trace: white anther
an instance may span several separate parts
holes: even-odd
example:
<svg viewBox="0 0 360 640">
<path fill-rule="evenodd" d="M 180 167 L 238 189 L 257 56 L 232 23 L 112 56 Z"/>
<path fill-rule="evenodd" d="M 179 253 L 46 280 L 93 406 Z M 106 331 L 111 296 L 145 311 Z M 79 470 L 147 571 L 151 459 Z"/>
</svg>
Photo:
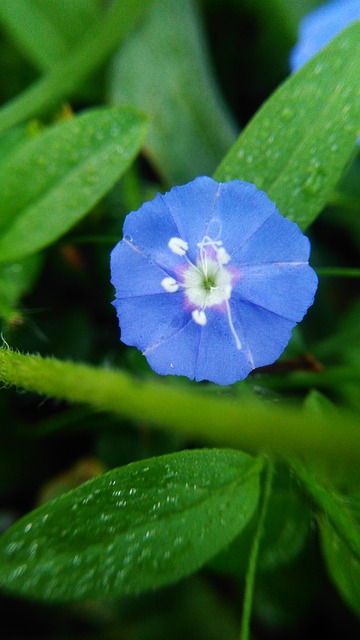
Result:
<svg viewBox="0 0 360 640">
<path fill-rule="evenodd" d="M 168 246 L 172 252 L 180 256 L 184 256 L 185 254 L 188 250 L 188 243 L 181 238 L 175 237 L 171 237 L 168 243 Z"/>
<path fill-rule="evenodd" d="M 232 286 L 229 284 L 227 285 L 225 285 L 223 289 L 224 294 L 224 298 L 225 300 L 229 300 L 231 297 L 232 290 Z"/>
<path fill-rule="evenodd" d="M 166 277 L 161 281 L 161 285 L 166 292 L 172 293 L 178 291 L 179 287 L 179 285 L 175 279 L 169 276 L 170 277 Z"/>
<path fill-rule="evenodd" d="M 192 317 L 195 322 L 201 326 L 205 326 L 207 322 L 205 311 L 196 309 L 192 311 Z"/>
<path fill-rule="evenodd" d="M 227 252 L 224 247 L 220 247 L 217 251 L 217 259 L 219 263 L 219 264 L 224 265 L 229 263 L 231 259 L 230 255 Z"/>
</svg>

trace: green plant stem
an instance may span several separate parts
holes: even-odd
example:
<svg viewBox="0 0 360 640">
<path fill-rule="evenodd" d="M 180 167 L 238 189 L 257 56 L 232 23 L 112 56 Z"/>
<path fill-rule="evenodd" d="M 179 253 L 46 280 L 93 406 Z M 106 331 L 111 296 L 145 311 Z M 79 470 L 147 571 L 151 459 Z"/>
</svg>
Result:
<svg viewBox="0 0 360 640">
<path fill-rule="evenodd" d="M 256 572 L 260 547 L 261 539 L 264 532 L 264 524 L 272 488 L 273 474 L 273 464 L 268 461 L 265 471 L 264 485 L 259 507 L 257 524 L 251 548 L 245 582 L 245 592 L 244 596 L 242 618 L 240 636 L 240 640 L 249 640 L 250 636 L 250 626 L 254 592 Z"/>
<path fill-rule="evenodd" d="M 359 418 L 351 413 L 340 412 L 330 418 L 316 414 L 309 416 L 298 407 L 260 401 L 256 398 L 218 396 L 214 393 L 209 393 L 209 387 L 203 387 L 195 385 L 187 387 L 173 386 L 165 381 L 140 380 L 132 377 L 124 372 L 66 362 L 34 355 L 23 355 L 4 347 L 0 352 L 0 380 L 4 383 L 48 396 L 73 402 L 86 404 L 96 410 L 112 412 L 147 427 L 151 425 L 201 442 L 247 449 L 255 452 L 262 451 L 278 454 L 285 457 L 295 454 L 303 454 L 356 465 L 360 455 L 360 439 Z"/>
<path fill-rule="evenodd" d="M 352 268 L 330 267 L 320 267 L 315 269 L 317 274 L 321 277 L 337 277 L 356 278 L 360 278 L 360 268 Z"/>
<path fill-rule="evenodd" d="M 102 21 L 96 28 L 92 27 L 85 35 L 81 42 L 71 53 L 67 60 L 63 60 L 55 65 L 51 71 L 42 77 L 17 97 L 0 109 L 0 133 L 9 128 L 29 118 L 42 115 L 58 105 L 62 101 L 70 98 L 80 84 L 106 60 L 133 27 L 144 13 L 152 0 L 116 0 Z"/>
<path fill-rule="evenodd" d="M 358 527 L 345 503 L 344 498 L 338 494 L 335 490 L 324 485 L 319 482 L 315 474 L 303 465 L 295 462 L 292 467 L 308 492 L 317 504 L 330 520 L 333 527 L 339 536 L 341 537 L 360 563 L 360 555 L 359 551 L 360 545 L 360 536 Z"/>
<path fill-rule="evenodd" d="M 273 389 L 290 389 L 313 388 L 327 388 L 338 387 L 342 384 L 351 382 L 357 384 L 360 380 L 360 368 L 355 366 L 335 366 L 320 372 L 306 371 L 295 371 L 291 373 L 281 374 L 276 375 L 262 374 L 261 370 L 252 376 L 251 381 L 258 386 L 262 386 Z"/>
</svg>

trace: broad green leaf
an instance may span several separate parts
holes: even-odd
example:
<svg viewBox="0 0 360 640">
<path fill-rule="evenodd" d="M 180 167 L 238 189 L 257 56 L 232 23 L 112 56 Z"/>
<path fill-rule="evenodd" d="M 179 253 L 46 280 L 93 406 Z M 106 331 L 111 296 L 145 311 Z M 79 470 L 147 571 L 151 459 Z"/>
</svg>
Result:
<svg viewBox="0 0 360 640">
<path fill-rule="evenodd" d="M 342 33 L 279 88 L 261 108 L 243 132 L 215 173 L 215 178 L 221 181 L 240 179 L 255 183 L 261 189 L 267 192 L 270 198 L 275 201 L 281 213 L 298 223 L 303 230 L 319 215 L 351 157 L 354 151 L 360 127 L 360 102 L 358 62 L 360 57 L 360 23 L 356 23 Z"/>
<path fill-rule="evenodd" d="M 145 117 L 131 109 L 119 109 L 94 110 L 51 127 L 18 148 L 1 167 L 0 182 L 0 262 L 13 262 L 33 253 L 55 241 L 83 217 L 106 193 L 116 182 L 138 152 L 145 136 L 146 126 Z"/>
<path fill-rule="evenodd" d="M 60 601 L 107 597 L 114 598 L 121 595 L 138 593 L 174 582 L 197 570 L 242 530 L 256 508 L 259 494 L 259 475 L 262 463 L 243 453 L 230 450 L 212 449 L 186 451 L 135 463 L 116 469 L 94 479 L 30 513 L 5 533 L 0 540 L 0 585 L 13 592 L 37 599 Z"/>
<path fill-rule="evenodd" d="M 95 24 L 102 16 L 98 0 L 77 0 L 75 4 L 70 0 L 40 0 L 31 3 L 27 0 L 2 0 L 0 4 L 0 22 L 25 56 L 42 71 L 50 70 L 54 63 L 68 55 L 70 49 L 90 26 Z"/>
<path fill-rule="evenodd" d="M 148 154 L 160 172 L 170 182 L 185 182 L 199 175 L 212 173 L 219 162 L 235 139 L 235 130 L 224 105 L 212 74 L 196 5 L 192 0 L 161 0 L 155 3 L 142 27 L 133 33 L 114 58 L 110 78 L 110 95 L 113 102 L 137 106 L 151 116 L 151 124 L 147 146 Z"/>
<path fill-rule="evenodd" d="M 344 599 L 360 617 L 360 558 L 355 556 L 341 537 L 336 532 L 326 517 L 321 519 L 320 527 L 323 552 L 328 571 L 335 585 Z M 347 499 L 348 507 L 351 506 L 359 528 L 359 539 L 360 537 L 360 495 L 353 496 L 351 500 Z"/>
</svg>

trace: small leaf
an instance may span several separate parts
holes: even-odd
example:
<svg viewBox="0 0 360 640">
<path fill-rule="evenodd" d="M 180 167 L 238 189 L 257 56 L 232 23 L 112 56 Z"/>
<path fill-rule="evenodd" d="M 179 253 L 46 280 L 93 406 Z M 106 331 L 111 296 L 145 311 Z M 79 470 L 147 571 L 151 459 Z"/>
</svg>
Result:
<svg viewBox="0 0 360 640">
<path fill-rule="evenodd" d="M 149 156 L 159 170 L 170 182 L 181 183 L 200 175 L 208 175 L 213 172 L 218 163 L 235 139 L 236 131 L 224 104 L 212 73 L 202 32 L 196 3 L 191 0 L 160 0 L 154 4 L 141 28 L 132 34 L 116 55 L 111 69 L 110 92 L 112 100 L 117 103 L 134 105 L 148 114 L 151 120 L 147 149 Z"/>
<path fill-rule="evenodd" d="M 276 203 L 281 213 L 297 223 L 303 230 L 319 215 L 354 151 L 359 130 L 360 112 L 358 62 L 360 55 L 360 23 L 356 23 L 347 29 L 282 85 L 262 107 L 251 121 L 215 173 L 216 180 L 225 181 L 236 178 L 255 183 L 261 189 L 265 190 Z"/>
<path fill-rule="evenodd" d="M 321 521 L 321 535 L 323 552 L 329 573 L 335 585 L 344 599 L 360 617 L 360 563 L 359 558 L 354 555 L 348 546 L 344 541 L 336 532 L 328 520 L 324 517 Z M 360 538 L 360 494 L 353 497 L 351 502 L 354 512 L 356 518 L 355 509 L 357 514 L 357 519 L 359 526 L 359 540 Z M 350 502 L 348 499 L 348 507 Z"/>
<path fill-rule="evenodd" d="M 0 540 L 0 584 L 10 591 L 37 599 L 62 601 L 115 596 L 138 593 L 174 582 L 198 569 L 241 531 L 256 509 L 259 493 L 259 475 L 262 463 L 241 452 L 229 450 L 214 449 L 186 451 L 135 463 L 109 472 L 92 480 L 29 514 L 4 534 Z"/>
<path fill-rule="evenodd" d="M 138 152 L 145 136 L 146 126 L 144 116 L 129 109 L 100 109 L 90 111 L 80 116 L 53 126 L 23 144 L 2 164 L 0 178 L 0 262 L 14 262 L 47 246 L 64 234 L 96 204 L 116 182 Z"/>
</svg>

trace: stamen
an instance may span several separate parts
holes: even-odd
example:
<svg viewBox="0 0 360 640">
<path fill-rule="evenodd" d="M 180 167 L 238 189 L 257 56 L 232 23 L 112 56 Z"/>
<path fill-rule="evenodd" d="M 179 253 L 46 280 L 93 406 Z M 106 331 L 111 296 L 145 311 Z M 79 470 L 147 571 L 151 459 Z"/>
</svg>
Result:
<svg viewBox="0 0 360 640">
<path fill-rule="evenodd" d="M 233 324 L 231 315 L 230 306 L 228 300 L 225 301 L 225 302 L 227 313 L 228 320 L 230 328 L 230 330 L 235 340 L 236 348 L 240 351 L 242 347 L 241 342 Z"/>
<path fill-rule="evenodd" d="M 205 311 L 196 309 L 192 311 L 192 317 L 195 322 L 201 326 L 205 326 L 207 322 Z"/>
<path fill-rule="evenodd" d="M 227 252 L 224 247 L 220 247 L 217 251 L 217 259 L 219 263 L 219 264 L 224 265 L 229 263 L 231 259 L 230 255 Z"/>
<path fill-rule="evenodd" d="M 168 246 L 172 252 L 180 256 L 184 256 L 189 247 L 187 242 L 185 241 L 181 238 L 175 237 L 171 237 L 168 243 Z"/>
<path fill-rule="evenodd" d="M 166 277 L 161 281 L 161 285 L 166 292 L 172 293 L 178 291 L 179 287 L 179 285 L 175 279 L 169 276 L 170 277 Z"/>
</svg>

